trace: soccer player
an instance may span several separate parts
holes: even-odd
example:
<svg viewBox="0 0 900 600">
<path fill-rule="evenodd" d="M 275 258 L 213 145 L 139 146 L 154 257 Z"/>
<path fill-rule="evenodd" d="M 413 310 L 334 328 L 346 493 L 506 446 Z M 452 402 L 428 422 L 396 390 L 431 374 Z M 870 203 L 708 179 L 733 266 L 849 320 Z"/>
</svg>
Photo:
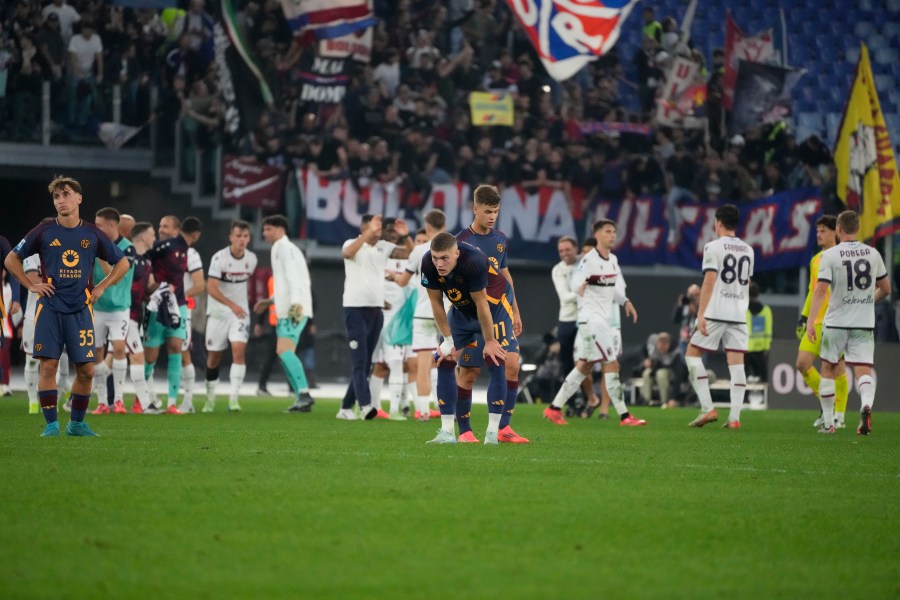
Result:
<svg viewBox="0 0 900 600">
<path fill-rule="evenodd" d="M 829 303 L 830 291 L 826 289 L 825 299 L 819 313 L 814 316 L 813 321 L 816 327 L 816 342 L 810 342 L 806 335 L 806 329 L 810 314 L 811 303 L 818 280 L 819 265 L 823 253 L 838 244 L 836 229 L 837 218 L 832 215 L 824 215 L 816 221 L 816 231 L 817 243 L 823 249 L 811 258 L 809 270 L 809 289 L 797 328 L 797 337 L 800 343 L 795 367 L 801 374 L 805 382 L 818 397 L 821 376 L 812 363 L 820 355 L 822 322 Z M 835 429 L 845 428 L 845 414 L 849 393 L 849 387 L 845 362 L 842 357 L 834 368 L 835 380 Z M 823 425 L 821 413 L 812 426 L 818 428 Z"/>
<path fill-rule="evenodd" d="M 152 262 L 146 253 L 152 247 L 156 239 L 155 230 L 150 222 L 137 222 L 129 231 L 130 239 L 134 245 L 135 256 L 131 289 L 131 301 L 129 313 L 129 324 L 125 342 L 130 362 L 130 375 L 135 391 L 135 398 L 131 408 L 132 413 L 139 414 L 143 412 L 141 402 L 149 403 L 153 397 L 146 379 L 144 349 L 142 340 L 143 302 L 147 290 L 152 284 Z"/>
<path fill-rule="evenodd" d="M 735 430 L 740 429 L 740 414 L 746 390 L 744 359 L 748 346 L 746 315 L 749 303 L 749 285 L 754 269 L 754 250 L 735 235 L 740 220 L 737 206 L 725 204 L 717 209 L 715 215 L 715 233 L 719 238 L 706 244 L 704 248 L 702 267 L 704 275 L 699 302 L 696 329 L 691 338 L 685 357 L 691 383 L 701 403 L 700 415 L 688 425 L 699 428 L 718 419 L 718 415 L 712 403 L 707 372 L 702 360 L 703 352 L 716 352 L 720 344 L 724 347 L 730 374 L 730 413 L 724 428 Z"/>
<path fill-rule="evenodd" d="M 467 242 L 478 248 L 489 258 L 489 273 L 502 276 L 509 285 L 503 296 L 488 296 L 490 304 L 504 307 L 511 315 L 512 331 L 501 335 L 507 339 L 516 339 L 522 332 L 522 321 L 515 296 L 513 280 L 507 265 L 508 241 L 504 233 L 494 228 L 500 212 L 500 194 L 496 187 L 488 185 L 479 185 L 473 193 L 473 221 L 470 226 L 457 234 L 458 240 Z M 482 355 L 477 351 L 463 353 L 459 362 L 458 380 L 461 393 L 457 401 L 457 420 L 460 432 L 459 441 L 477 443 L 470 426 L 471 392 L 483 362 Z M 510 426 L 518 395 L 519 361 L 518 342 L 514 348 L 506 347 L 506 359 L 505 363 L 506 385 L 505 403 L 499 426 L 498 440 L 507 443 L 528 443 L 528 439 L 518 435 Z M 495 328 L 506 326 L 495 321 Z"/>
<path fill-rule="evenodd" d="M 458 414 L 456 405 L 458 397 L 470 391 L 458 386 L 453 376 L 459 358 L 471 363 L 471 355 L 480 348 L 490 373 L 487 399 L 489 416 L 484 445 L 498 445 L 499 424 L 505 408 L 507 392 L 505 362 L 508 352 L 518 353 L 518 341 L 513 333 L 512 310 L 508 303 L 490 301 L 507 297 L 511 292 L 511 284 L 494 269 L 492 273 L 489 258 L 475 246 L 457 239 L 449 233 L 441 232 L 432 239 L 430 251 L 423 257 L 421 283 L 427 288 L 434 318 L 443 338 L 437 354 L 438 374 L 437 390 L 441 416 L 441 428 L 436 437 L 427 443 L 436 444 L 449 444 L 458 443 L 453 426 Z M 443 294 L 453 303 L 448 313 L 444 310 Z"/>
<path fill-rule="evenodd" d="M 246 374 L 246 363 L 245 356 L 249 335 L 250 322 L 248 296 L 248 283 L 257 266 L 257 256 L 247 248 L 251 238 L 249 222 L 240 220 L 231 221 L 228 246 L 215 253 L 210 262 L 207 288 L 208 292 L 206 336 L 207 361 L 206 368 L 206 401 L 202 410 L 206 413 L 214 411 L 218 383 L 219 367 L 223 353 L 230 344 L 232 355 L 232 362 L 229 374 L 230 390 L 228 411 L 240 411 L 239 393 Z"/>
<path fill-rule="evenodd" d="M 188 252 L 193 234 L 183 232 L 181 221 L 175 216 L 169 215 L 162 218 L 159 225 L 159 238 L 145 254 L 152 264 L 152 276 L 159 286 L 166 284 L 168 292 L 174 295 L 178 308 L 178 323 L 173 320 L 165 324 L 160 321 L 157 315 L 152 313 L 144 333 L 145 369 L 150 395 L 143 407 L 143 413 L 158 414 L 163 411 L 158 405 L 153 383 L 153 372 L 161 344 L 166 343 L 168 357 L 167 379 L 168 383 L 168 405 L 165 412 L 169 414 L 181 414 L 176 405 L 182 374 L 182 345 L 186 339 L 187 309 L 184 291 L 185 274 L 188 268 L 187 260 Z"/>
<path fill-rule="evenodd" d="M 206 287 L 201 256 L 193 246 L 199 241 L 202 231 L 202 223 L 197 217 L 186 217 L 182 224 L 182 234 L 187 236 L 189 246 L 187 260 L 187 271 L 184 276 L 184 292 L 187 310 L 186 337 L 182 344 L 182 369 L 181 386 L 184 391 L 184 395 L 182 403 L 177 410 L 183 413 L 195 413 L 192 401 L 196 378 L 195 368 L 192 363 L 191 353 L 192 335 L 192 312 L 196 305 L 195 298 L 204 292 Z"/>
<path fill-rule="evenodd" d="M 109 372 L 105 359 L 105 353 L 108 341 L 112 343 L 112 367 L 114 398 L 112 412 L 119 414 L 127 414 L 123 401 L 125 381 L 129 363 L 126 358 L 126 338 L 130 321 L 131 289 L 134 271 L 131 269 L 96 302 L 94 308 L 94 317 L 96 352 L 96 361 L 94 379 L 94 389 L 98 396 L 98 407 L 91 413 L 96 415 L 109 414 L 111 410 L 107 402 L 107 379 Z M 113 241 L 128 259 L 129 265 L 133 266 L 135 255 L 133 244 L 127 239 L 119 235 L 120 212 L 116 209 L 111 207 L 100 208 L 95 215 L 95 225 Z M 98 281 L 104 277 L 106 269 L 102 261 L 96 260 L 94 266 L 93 277 Z"/>
<path fill-rule="evenodd" d="M 891 294 L 891 286 L 882 257 L 875 249 L 857 240 L 859 217 L 854 211 L 843 211 L 837 218 L 837 233 L 841 243 L 823 252 L 818 272 L 818 278 L 809 314 L 818 314 L 825 301 L 829 287 L 831 295 L 822 325 L 820 356 L 822 360 L 822 372 L 819 387 L 819 395 L 823 413 L 820 433 L 831 434 L 835 432 L 834 420 L 835 368 L 843 352 L 846 364 L 853 366 L 861 401 L 860 422 L 856 434 L 867 435 L 871 432 L 871 417 L 877 384 L 872 376 L 874 353 L 875 304 Z M 818 340 L 815 321 L 808 321 L 806 330 L 808 339 L 812 342 Z"/>
<path fill-rule="evenodd" d="M 37 414 L 41 412 L 38 398 L 39 360 L 33 357 L 34 327 L 34 321 L 37 302 L 39 297 L 37 293 L 27 291 L 27 304 L 24 315 L 22 333 L 22 349 L 26 356 L 24 372 L 24 377 L 29 403 L 29 414 Z M 23 259 L 23 269 L 27 277 L 37 284 L 42 282 L 42 277 L 40 269 L 40 256 L 36 254 Z"/>
<path fill-rule="evenodd" d="M 309 386 L 303 365 L 295 352 L 297 343 L 313 312 L 310 277 L 305 257 L 300 250 L 287 236 L 288 222 L 283 215 L 274 215 L 264 218 L 262 234 L 264 241 L 272 245 L 271 260 L 273 283 L 273 293 L 269 298 L 258 301 L 254 307 L 256 313 L 261 314 L 274 304 L 277 319 L 276 330 L 276 351 L 286 375 L 296 394 L 296 399 L 286 412 L 311 412 L 314 400 L 309 392 Z"/>
<path fill-rule="evenodd" d="M 440 209 L 433 209 L 424 216 L 424 235 L 420 242 L 417 233 L 417 244 L 410 253 L 404 272 L 397 276 L 395 280 L 398 285 L 405 286 L 412 282 L 417 290 L 416 306 L 413 315 L 413 329 L 412 350 L 415 354 L 416 386 L 415 417 L 423 421 L 441 415 L 436 410 L 434 415 L 429 406 L 433 387 L 432 374 L 436 374 L 432 355 L 439 342 L 439 336 L 432 312 L 430 300 L 426 289 L 422 287 L 421 280 L 422 259 L 430 248 L 430 242 L 436 235 L 444 230 L 446 219 L 445 214 Z"/>
<path fill-rule="evenodd" d="M 646 421 L 632 416 L 626 408 L 619 372 L 620 367 L 617 357 L 616 338 L 610 319 L 614 303 L 624 306 L 626 314 L 636 323 L 638 317 L 637 312 L 632 302 L 620 292 L 617 281 L 621 276 L 617 258 L 611 251 L 616 241 L 616 223 L 608 219 L 600 219 L 593 224 L 593 230 L 597 243 L 596 249 L 586 253 L 577 266 L 572 279 L 572 284 L 581 298 L 578 313 L 578 339 L 575 350 L 576 362 L 551 404 L 543 412 L 543 416 L 555 424 L 566 425 L 561 409 L 570 397 L 575 394 L 596 363 L 600 363 L 604 381 L 613 405 L 620 416 L 620 426 L 644 426 Z"/>
<path fill-rule="evenodd" d="M 9 242 L 4 236 L 0 236 L 0 283 L 9 278 L 10 303 L 9 301 L 9 314 L 14 314 L 21 309 L 18 299 L 20 292 L 18 283 L 14 278 L 4 277 L 4 270 L 3 265 L 7 256 L 11 253 L 12 250 Z M 7 324 L 7 308 L 0 293 L 0 319 Z M 10 373 L 3 373 L 4 376 L 8 381 Z M 11 394 L 7 386 L 5 395 Z M 8 358 L 9 348 L 4 348 Z M 1 339 L 0 344 L 5 344 Z"/>
<path fill-rule="evenodd" d="M 41 436 L 50 437 L 59 435 L 57 404 L 56 372 L 63 345 L 76 368 L 76 376 L 72 386 L 72 412 L 65 434 L 73 436 L 97 436 L 84 422 L 89 401 L 94 370 L 94 351 L 93 304 L 129 270 L 130 264 L 118 247 L 92 223 L 86 223 L 79 218 L 79 207 L 83 200 L 81 184 L 72 178 L 57 176 L 48 185 L 57 214 L 57 218 L 48 218 L 32 229 L 6 258 L 4 263 L 8 272 L 30 291 L 39 294 L 35 317 L 34 356 L 40 359 L 38 395 L 47 425 Z M 23 259 L 36 253 L 40 255 L 45 280 L 37 284 L 25 275 Z M 113 265 L 111 272 L 90 290 L 93 263 L 96 256 Z"/>
<path fill-rule="evenodd" d="M 384 287 L 383 283 L 385 266 L 396 245 L 381 238 L 382 228 L 382 216 L 366 214 L 361 218 L 360 235 L 345 242 L 342 248 L 345 271 L 343 298 L 343 314 L 351 356 L 351 381 L 336 417 L 343 420 L 355 420 L 358 416 L 352 411 L 354 402 L 359 403 L 361 417 L 367 421 L 377 416 L 377 410 L 372 404 L 367 378 L 370 371 L 372 358 L 383 324 Z M 399 218 L 394 226 L 405 246 L 411 251 L 413 245 L 406 222 Z"/>
</svg>

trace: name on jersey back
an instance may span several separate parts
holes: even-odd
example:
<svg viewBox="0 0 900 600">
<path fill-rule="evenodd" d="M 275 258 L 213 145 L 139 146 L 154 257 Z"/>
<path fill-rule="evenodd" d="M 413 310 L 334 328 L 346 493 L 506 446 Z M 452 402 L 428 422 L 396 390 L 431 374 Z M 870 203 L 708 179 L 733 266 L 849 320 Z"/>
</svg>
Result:
<svg viewBox="0 0 900 600">
<path fill-rule="evenodd" d="M 866 248 L 855 249 L 851 250 L 840 250 L 839 254 L 841 258 L 861 257 L 865 257 L 870 255 L 870 248 L 866 247 Z"/>
</svg>

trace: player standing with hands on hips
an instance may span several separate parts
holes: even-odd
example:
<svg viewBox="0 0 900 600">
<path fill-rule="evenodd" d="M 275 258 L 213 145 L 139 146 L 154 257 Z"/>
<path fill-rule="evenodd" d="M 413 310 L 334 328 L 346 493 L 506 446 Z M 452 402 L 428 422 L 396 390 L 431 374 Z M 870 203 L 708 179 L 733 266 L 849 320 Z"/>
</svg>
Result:
<svg viewBox="0 0 900 600">
<path fill-rule="evenodd" d="M 876 383 L 872 375 L 874 351 L 875 304 L 891 294 L 891 286 L 882 257 L 876 250 L 856 239 L 859 229 L 859 217 L 854 211 L 844 211 L 837 217 L 837 233 L 841 243 L 825 251 L 820 262 L 818 279 L 809 314 L 818 314 L 830 287 L 831 295 L 823 322 L 820 355 L 822 366 L 819 395 L 823 413 L 819 433 L 831 434 L 835 432 L 834 419 L 835 397 L 835 371 L 843 352 L 845 363 L 853 367 L 861 400 L 860 423 L 856 434 L 867 435 L 871 432 L 871 415 L 875 397 Z M 815 343 L 817 338 L 815 321 L 808 321 L 806 333 L 809 340 Z"/>
<path fill-rule="evenodd" d="M 73 179 L 57 175 L 48 186 L 57 214 L 57 218 L 48 218 L 32 229 L 7 257 L 4 264 L 8 272 L 30 291 L 39 294 L 35 315 L 34 356 L 41 361 L 38 388 L 39 401 L 47 424 L 42 436 L 47 437 L 59 436 L 57 405 L 58 394 L 55 378 L 59 360 L 64 346 L 70 359 L 76 366 L 76 376 L 72 386 L 72 411 L 66 434 L 72 436 L 97 436 L 84 422 L 89 402 L 94 371 L 94 345 L 93 306 L 109 287 L 121 279 L 130 268 L 129 261 L 109 237 L 95 226 L 80 219 L 79 208 L 83 200 L 81 184 Z M 36 283 L 26 276 L 22 265 L 24 258 L 39 253 L 44 276 L 42 283 Z M 111 272 L 91 290 L 89 287 L 95 258 L 100 258 L 113 266 Z"/>
</svg>

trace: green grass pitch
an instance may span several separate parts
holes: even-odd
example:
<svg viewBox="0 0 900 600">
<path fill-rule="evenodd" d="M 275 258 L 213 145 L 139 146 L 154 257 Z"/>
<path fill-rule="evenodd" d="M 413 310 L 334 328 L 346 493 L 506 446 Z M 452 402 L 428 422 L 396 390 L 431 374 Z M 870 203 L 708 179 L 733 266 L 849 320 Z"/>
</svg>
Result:
<svg viewBox="0 0 900 600">
<path fill-rule="evenodd" d="M 875 413 L 871 437 L 855 436 L 856 416 L 848 415 L 848 429 L 829 437 L 813 433 L 814 411 L 744 412 L 742 431 L 687 428 L 694 410 L 636 409 L 650 424 L 644 428 L 619 428 L 616 421 L 574 420 L 564 428 L 541 419 L 539 406 L 519 406 L 513 426 L 533 441 L 528 446 L 426 446 L 438 423 L 336 421 L 336 401 L 318 401 L 312 414 L 283 414 L 287 400 L 244 399 L 242 414 L 225 414 L 223 401 L 215 415 L 88 417 L 101 438 L 40 439 L 43 417 L 26 413 L 24 394 L 0 400 L 0 598 L 756 598 L 898 598 L 900 588 L 900 415 Z M 486 407 L 476 405 L 473 421 L 480 439 L 486 422 Z"/>
</svg>

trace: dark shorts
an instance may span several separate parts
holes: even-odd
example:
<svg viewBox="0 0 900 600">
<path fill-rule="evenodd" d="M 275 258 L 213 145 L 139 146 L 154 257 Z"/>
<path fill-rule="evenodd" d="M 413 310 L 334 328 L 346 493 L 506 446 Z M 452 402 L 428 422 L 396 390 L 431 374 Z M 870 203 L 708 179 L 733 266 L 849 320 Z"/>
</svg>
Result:
<svg viewBox="0 0 900 600">
<path fill-rule="evenodd" d="M 92 309 L 87 305 L 79 312 L 66 314 L 57 312 L 47 306 L 39 299 L 36 306 L 33 354 L 34 358 L 45 358 L 58 360 L 65 348 L 71 363 L 87 363 L 95 361 L 95 350 L 94 327 Z"/>
<path fill-rule="evenodd" d="M 484 342 L 479 321 L 466 316 L 454 307 L 449 311 L 448 318 L 455 347 L 463 349 L 457 362 L 460 367 L 484 367 L 485 363 L 483 356 Z M 513 319 L 511 303 L 504 297 L 498 303 L 490 303 L 494 337 L 507 352 L 519 353 L 519 343 L 513 331 Z"/>
</svg>

